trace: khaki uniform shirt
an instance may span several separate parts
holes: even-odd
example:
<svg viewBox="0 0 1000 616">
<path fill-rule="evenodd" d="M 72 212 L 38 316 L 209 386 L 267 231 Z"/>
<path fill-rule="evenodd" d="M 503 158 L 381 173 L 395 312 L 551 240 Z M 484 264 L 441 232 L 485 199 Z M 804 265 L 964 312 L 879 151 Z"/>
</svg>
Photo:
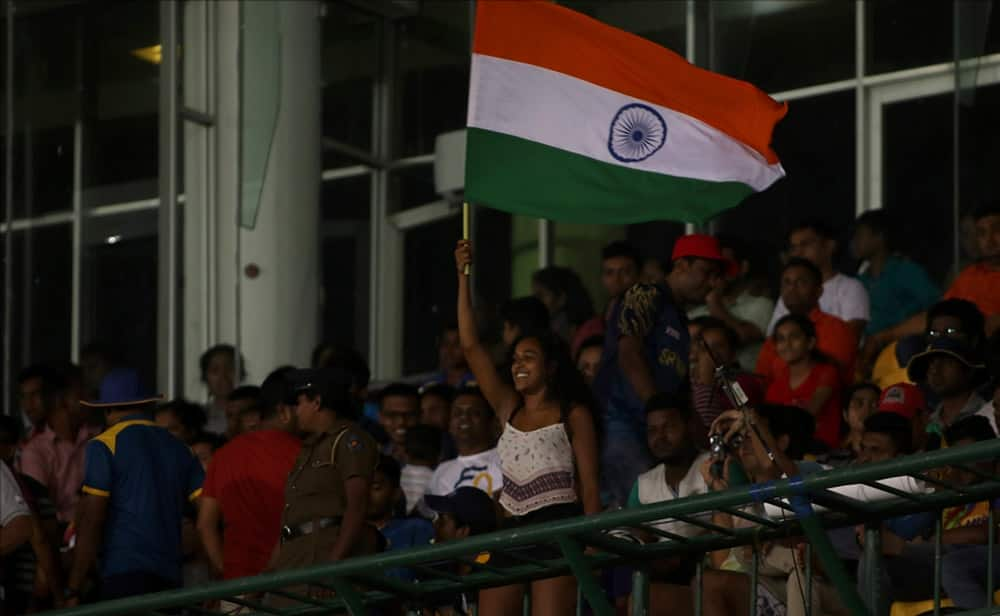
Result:
<svg viewBox="0 0 1000 616">
<path fill-rule="evenodd" d="M 354 422 L 339 418 L 327 432 L 311 435 L 305 439 L 300 453 L 286 483 L 285 502 L 281 524 L 293 528 L 324 518 L 343 517 L 347 504 L 344 482 L 351 477 L 362 477 L 371 482 L 379 454 L 376 442 Z M 339 525 L 326 528 L 289 540 L 281 545 L 275 569 L 287 569 L 324 562 L 328 559 L 339 530 Z M 352 555 L 372 553 L 374 544 L 360 537 Z"/>
</svg>

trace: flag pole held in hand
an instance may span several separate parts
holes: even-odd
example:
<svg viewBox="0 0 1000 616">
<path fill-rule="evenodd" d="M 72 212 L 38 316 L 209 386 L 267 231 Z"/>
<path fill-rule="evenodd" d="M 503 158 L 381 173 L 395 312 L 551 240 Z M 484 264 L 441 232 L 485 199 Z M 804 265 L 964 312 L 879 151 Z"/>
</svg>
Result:
<svg viewBox="0 0 1000 616">
<path fill-rule="evenodd" d="M 465 240 L 469 240 L 470 234 L 470 210 L 468 202 L 463 202 L 462 216 L 463 218 L 463 234 L 462 238 Z M 470 275 L 470 265 L 466 264 L 464 267 L 464 273 L 466 276 Z"/>
</svg>

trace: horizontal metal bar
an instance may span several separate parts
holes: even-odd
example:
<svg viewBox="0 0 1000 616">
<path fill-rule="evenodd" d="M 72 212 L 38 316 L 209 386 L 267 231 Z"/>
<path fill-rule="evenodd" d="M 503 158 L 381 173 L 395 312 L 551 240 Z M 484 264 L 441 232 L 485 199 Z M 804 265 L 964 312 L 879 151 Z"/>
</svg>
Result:
<svg viewBox="0 0 1000 616">
<path fill-rule="evenodd" d="M 203 126 L 209 127 L 215 125 L 215 118 L 210 114 L 186 107 L 184 107 L 178 112 L 181 118 Z"/>
<path fill-rule="evenodd" d="M 722 508 L 718 511 L 750 521 L 763 526 L 767 526 L 772 528 L 776 528 L 780 526 L 778 523 L 765 517 L 759 516 L 734 508 Z"/>
<path fill-rule="evenodd" d="M 18 231 L 39 228 L 72 222 L 73 218 L 73 211 L 59 212 L 31 218 L 13 220 L 10 226 L 13 231 Z M 7 223 L 0 223 L 0 233 L 7 233 Z"/>
</svg>

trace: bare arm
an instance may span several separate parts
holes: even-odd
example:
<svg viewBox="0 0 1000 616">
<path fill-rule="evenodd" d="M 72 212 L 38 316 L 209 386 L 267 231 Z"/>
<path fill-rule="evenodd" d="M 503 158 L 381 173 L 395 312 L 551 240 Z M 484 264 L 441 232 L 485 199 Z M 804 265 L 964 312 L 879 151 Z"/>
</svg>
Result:
<svg viewBox="0 0 1000 616">
<path fill-rule="evenodd" d="M 833 394 L 833 389 L 829 386 L 819 386 L 815 391 L 809 402 L 806 406 L 805 410 L 815 417 L 818 417 L 824 406 L 829 400 Z"/>
<path fill-rule="evenodd" d="M 706 298 L 706 306 L 711 316 L 722 321 L 736 333 L 744 345 L 764 339 L 764 332 L 754 323 L 740 319 L 733 315 L 726 305 L 722 291 L 723 284 L 720 282 L 719 286 L 712 291 Z"/>
<path fill-rule="evenodd" d="M 867 320 L 856 319 L 854 320 L 847 321 L 848 326 L 852 329 L 855 335 L 857 340 L 861 340 L 863 338 L 864 332 L 868 322 Z"/>
<path fill-rule="evenodd" d="M 0 535 L 0 556 L 6 556 L 31 539 L 33 530 L 32 527 L 31 514 L 16 516 L 9 523 L 2 527 L 3 532 Z"/>
<path fill-rule="evenodd" d="M 344 483 L 346 499 L 346 505 L 343 517 L 336 541 L 331 551 L 330 559 L 334 561 L 343 560 L 349 556 L 359 538 L 364 530 L 365 522 L 365 515 L 368 507 L 369 491 L 369 480 L 360 476 L 354 476 L 347 479 Z"/>
<path fill-rule="evenodd" d="M 572 444 L 579 484 L 580 499 L 585 513 L 589 515 L 599 513 L 601 509 L 599 486 L 599 466 L 597 437 L 590 411 L 579 405 L 571 411 L 568 418 L 568 422 L 573 435 Z"/>
<path fill-rule="evenodd" d="M 222 519 L 221 511 L 217 500 L 211 497 L 203 495 L 200 499 L 200 505 L 197 522 L 197 527 L 204 549 L 215 572 L 220 575 L 223 570 L 223 539 L 220 530 L 220 526 Z"/>
<path fill-rule="evenodd" d="M 465 266 L 472 264 L 472 250 L 470 241 L 460 240 L 455 251 L 455 255 L 458 277 L 458 303 L 457 308 L 460 342 L 467 362 L 484 396 L 495 411 L 502 424 L 506 423 L 510 415 L 517 406 L 518 396 L 514 389 L 502 381 L 488 352 L 480 342 L 474 316 L 468 277 L 464 272 Z"/>
<path fill-rule="evenodd" d="M 42 588 L 51 595 L 57 607 L 62 605 L 63 576 L 55 548 L 49 539 L 39 517 L 33 514 L 31 518 L 32 526 L 32 534 L 31 543 L 37 561 L 36 580 L 36 589 Z"/>
<path fill-rule="evenodd" d="M 623 336 L 619 339 L 618 356 L 619 366 L 638 397 L 645 402 L 656 393 L 655 384 L 649 367 L 642 353 L 642 342 L 639 338 L 632 336 Z"/>
<path fill-rule="evenodd" d="M 67 583 L 68 588 L 73 591 L 79 591 L 85 581 L 86 577 L 96 560 L 103 533 L 103 527 L 107 516 L 108 498 L 91 494 L 83 494 L 77 507 L 78 527 L 74 561 Z"/>
<path fill-rule="evenodd" d="M 872 364 L 880 351 L 886 346 L 899 339 L 907 336 L 923 334 L 927 326 L 927 312 L 920 312 L 898 324 L 868 337 L 862 352 L 862 359 L 865 364 Z"/>
</svg>

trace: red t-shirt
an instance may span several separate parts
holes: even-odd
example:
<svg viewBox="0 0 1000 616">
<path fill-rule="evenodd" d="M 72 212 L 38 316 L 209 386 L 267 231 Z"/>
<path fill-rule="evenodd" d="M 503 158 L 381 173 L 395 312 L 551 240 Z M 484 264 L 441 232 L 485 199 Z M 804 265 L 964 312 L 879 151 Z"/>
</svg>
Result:
<svg viewBox="0 0 1000 616">
<path fill-rule="evenodd" d="M 238 436 L 215 453 L 209 465 L 203 488 L 203 494 L 218 501 L 224 524 L 223 561 L 223 578 L 228 579 L 257 575 L 264 569 L 279 538 L 282 511 L 285 500 L 285 484 L 301 448 L 301 440 L 281 430 L 260 430 Z"/>
<path fill-rule="evenodd" d="M 970 301 L 976 305 L 987 319 L 1000 313 L 1000 270 L 995 270 L 985 264 L 976 264 L 965 267 L 944 295 L 944 299 L 958 298 Z"/>
<path fill-rule="evenodd" d="M 823 312 L 815 308 L 808 316 L 816 328 L 817 338 L 816 348 L 837 363 L 841 373 L 842 383 L 848 384 L 853 382 L 858 342 L 855 333 L 847 323 L 834 316 Z M 776 379 L 785 362 L 778 356 L 773 336 L 768 336 L 761 350 L 756 367 L 756 373 L 764 378 L 769 383 Z"/>
<path fill-rule="evenodd" d="M 840 399 L 840 377 L 835 366 L 825 363 L 816 364 L 805 380 L 797 388 L 791 389 L 789 370 L 786 364 L 782 363 L 778 373 L 768 388 L 765 399 L 769 403 L 806 408 L 818 388 L 822 386 L 832 387 L 833 393 L 825 404 L 816 418 L 815 438 L 834 448 L 838 447 L 841 416 Z"/>
</svg>

